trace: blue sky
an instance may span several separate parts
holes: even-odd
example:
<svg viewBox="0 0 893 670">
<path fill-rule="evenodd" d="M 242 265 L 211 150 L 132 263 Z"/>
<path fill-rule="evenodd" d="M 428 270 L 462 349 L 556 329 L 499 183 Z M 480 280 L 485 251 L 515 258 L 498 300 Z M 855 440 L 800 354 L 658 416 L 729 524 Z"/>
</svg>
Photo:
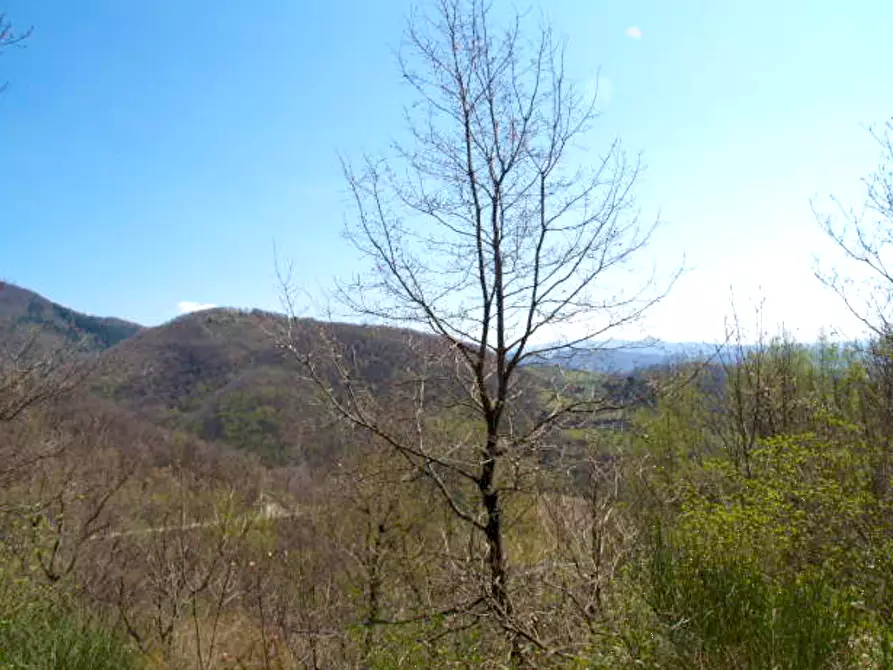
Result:
<svg viewBox="0 0 893 670">
<path fill-rule="evenodd" d="M 0 100 L 0 276 L 81 311 L 125 317 L 151 326 L 175 317 L 182 302 L 277 309 L 273 250 L 294 263 L 296 282 L 316 293 L 355 269 L 354 254 L 340 234 L 349 206 L 337 156 L 381 150 L 402 131 L 402 105 L 409 101 L 393 60 L 410 4 L 401 0 L 321 2 L 314 0 L 155 0 L 146 3 L 115 0 L 0 0 L 0 6 L 19 27 L 35 26 L 26 47 L 0 55 L 0 78 L 11 84 Z M 809 201 L 833 193 L 857 205 L 861 197 L 859 180 L 873 169 L 878 154 L 865 127 L 893 116 L 889 66 L 893 59 L 893 2 L 872 0 L 847 3 L 802 0 L 737 2 L 554 0 L 542 6 L 569 43 L 568 70 L 585 84 L 601 73 L 604 112 L 593 138 L 606 146 L 616 136 L 632 151 L 642 151 L 648 168 L 637 188 L 644 216 L 660 215 L 664 222 L 647 254 L 668 269 L 685 254 L 689 271 L 637 332 L 676 341 L 720 338 L 732 288 L 742 313 L 764 295 L 767 323 L 783 323 L 804 339 L 813 339 L 821 327 L 838 327 L 851 336 L 858 330 L 841 305 L 811 277 L 814 254 L 836 263 L 837 257 L 814 223 Z"/>
</svg>

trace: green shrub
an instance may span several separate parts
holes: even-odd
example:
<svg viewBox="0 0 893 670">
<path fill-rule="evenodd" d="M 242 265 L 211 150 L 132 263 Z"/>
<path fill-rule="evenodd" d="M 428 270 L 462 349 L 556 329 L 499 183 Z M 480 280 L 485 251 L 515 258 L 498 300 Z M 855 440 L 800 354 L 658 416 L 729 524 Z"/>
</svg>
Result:
<svg viewBox="0 0 893 670">
<path fill-rule="evenodd" d="M 119 638 L 98 625 L 71 603 L 65 601 L 47 589 L 39 589 L 23 580 L 7 581 L 0 590 L 0 670 L 125 670 L 140 667 L 138 654 Z"/>
<path fill-rule="evenodd" d="M 744 552 L 724 555 L 706 554 L 685 546 L 685 538 L 675 538 L 671 541 L 659 534 L 655 539 L 645 572 L 647 598 L 662 624 L 662 632 L 670 641 L 681 663 L 687 666 L 710 668 L 771 668 L 781 670 L 812 670 L 829 667 L 846 652 L 855 621 L 849 602 L 824 574 L 770 575 L 761 570 L 758 560 Z"/>
</svg>

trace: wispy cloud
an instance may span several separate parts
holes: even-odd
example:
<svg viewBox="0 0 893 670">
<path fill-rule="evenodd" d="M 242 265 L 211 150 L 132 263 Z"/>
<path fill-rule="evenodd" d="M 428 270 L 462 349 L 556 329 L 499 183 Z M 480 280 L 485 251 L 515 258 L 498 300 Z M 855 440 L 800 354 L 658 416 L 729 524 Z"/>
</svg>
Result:
<svg viewBox="0 0 893 670">
<path fill-rule="evenodd" d="M 643 38 L 643 31 L 639 27 L 635 26 L 629 26 L 625 31 L 625 35 L 630 38 L 637 40 Z"/>
<path fill-rule="evenodd" d="M 216 308 L 215 304 L 200 303 L 192 301 L 183 301 L 177 304 L 180 314 L 184 314 L 206 310 Z"/>
</svg>

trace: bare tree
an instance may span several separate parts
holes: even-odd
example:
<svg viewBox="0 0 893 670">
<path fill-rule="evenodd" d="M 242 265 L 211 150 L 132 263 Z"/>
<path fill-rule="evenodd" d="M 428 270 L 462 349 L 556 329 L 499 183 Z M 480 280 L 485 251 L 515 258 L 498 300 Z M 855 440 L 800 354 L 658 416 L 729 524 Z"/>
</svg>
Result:
<svg viewBox="0 0 893 670">
<path fill-rule="evenodd" d="M 813 210 L 820 225 L 846 256 L 868 270 L 869 278 L 864 287 L 859 288 L 852 278 L 843 276 L 835 269 L 828 271 L 816 267 L 817 278 L 838 294 L 852 313 L 875 335 L 886 337 L 891 331 L 890 307 L 893 302 L 893 216 L 893 119 L 886 122 L 882 128 L 870 131 L 880 147 L 880 164 L 873 174 L 864 180 L 866 191 L 866 200 L 862 211 L 858 212 L 832 197 L 838 213 L 831 215 L 819 211 L 814 205 Z"/>
<path fill-rule="evenodd" d="M 84 380 L 90 369 L 89 363 L 82 355 L 77 344 L 66 344 L 51 348 L 44 346 L 40 329 L 22 333 L 0 334 L 3 341 L 0 345 L 0 426 L 13 423 L 30 409 L 44 408 L 69 395 Z M 41 461 L 61 454 L 62 446 L 57 439 L 40 438 L 28 443 L 27 448 L 16 440 L 8 438 L 0 440 L 0 487 L 23 476 Z M 8 428 L 13 431 L 21 428 L 17 426 Z M 0 281 L 0 292 L 5 286 Z"/>
<path fill-rule="evenodd" d="M 824 230 L 849 259 L 855 261 L 868 275 L 863 284 L 857 284 L 852 277 L 842 276 L 835 268 L 828 272 L 816 267 L 816 276 L 839 296 L 853 315 L 859 319 L 873 337 L 866 350 L 871 382 L 865 390 L 864 423 L 870 440 L 880 446 L 875 476 L 878 491 L 889 492 L 889 474 L 893 468 L 893 422 L 890 418 L 893 407 L 893 319 L 890 312 L 893 307 L 893 189 L 893 117 L 880 128 L 870 131 L 880 149 L 880 163 L 874 172 L 864 180 L 866 198 L 862 211 L 858 212 L 831 198 L 838 210 L 836 217 L 821 213 L 814 208 L 817 219 Z"/>
<path fill-rule="evenodd" d="M 6 343 L 0 352 L 0 422 L 12 421 L 30 407 L 53 401 L 71 392 L 83 379 L 87 371 L 86 363 L 78 357 L 79 352 L 76 347 L 62 346 L 48 351 L 40 345 L 40 332 L 35 330 L 20 345 Z"/>
<path fill-rule="evenodd" d="M 345 171 L 357 212 L 347 236 L 369 262 L 370 271 L 339 287 L 341 296 L 352 312 L 377 322 L 426 330 L 444 345 L 429 357 L 425 369 L 414 369 L 406 382 L 415 384 L 415 416 L 409 423 L 393 421 L 395 411 L 361 385 L 352 353 L 329 339 L 334 356 L 325 363 L 291 330 L 286 341 L 338 414 L 399 452 L 438 491 L 449 509 L 483 539 L 485 613 L 505 630 L 514 664 L 522 663 L 526 647 L 544 649 L 545 644 L 515 611 L 510 584 L 505 496 L 519 488 L 519 465 L 549 431 L 566 418 L 603 408 L 608 401 L 600 392 L 566 394 L 557 389 L 533 411 L 523 389 L 524 364 L 553 359 L 576 348 L 602 344 L 620 327 L 633 322 L 665 295 L 676 275 L 661 287 L 653 270 L 632 265 L 649 240 L 655 225 L 641 225 L 631 193 L 641 168 L 615 142 L 597 159 L 584 149 L 598 113 L 595 94 L 588 95 L 569 80 L 564 65 L 565 44 L 544 24 L 529 37 L 522 29 L 523 17 L 516 14 L 506 29 L 496 28 L 490 5 L 482 0 L 435 0 L 430 12 L 416 13 L 410 19 L 400 62 L 401 73 L 418 100 L 406 113 L 410 142 L 396 145 L 392 159 L 366 157 L 360 167 L 345 162 Z M 427 417 L 433 395 L 469 428 L 465 437 L 434 432 Z M 448 372 L 451 380 L 434 388 L 432 378 Z M 292 296 L 286 295 L 287 309 L 294 315 Z"/>
</svg>

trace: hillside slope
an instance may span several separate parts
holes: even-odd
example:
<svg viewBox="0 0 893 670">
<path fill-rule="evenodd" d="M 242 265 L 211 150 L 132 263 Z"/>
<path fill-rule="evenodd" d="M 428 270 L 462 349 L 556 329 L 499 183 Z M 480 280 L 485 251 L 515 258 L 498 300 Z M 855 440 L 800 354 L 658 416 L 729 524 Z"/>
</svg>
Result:
<svg viewBox="0 0 893 670">
<path fill-rule="evenodd" d="M 277 346 L 276 334 L 287 324 L 284 316 L 255 310 L 216 309 L 184 315 L 157 327 L 144 328 L 118 319 L 93 317 L 69 310 L 23 288 L 7 285 L 0 292 L 0 346 L 37 336 L 43 347 L 56 348 L 76 345 L 77 350 L 97 354 L 87 388 L 109 407 L 166 431 L 255 454 L 269 465 L 293 464 L 328 465 L 358 436 L 345 434 L 317 385 L 307 379 L 301 364 Z M 438 338 L 413 331 L 377 326 L 320 322 L 304 319 L 292 322 L 293 335 L 301 350 L 314 353 L 331 385 L 337 388 L 340 379 L 331 367 L 333 349 L 343 355 L 342 362 L 370 402 L 379 404 L 378 414 L 398 430 L 415 425 L 420 379 L 424 378 L 425 416 L 450 430 L 470 429 L 468 412 L 461 407 L 469 402 L 469 381 L 457 377 L 456 352 Z M 544 392 L 557 381 L 546 369 L 519 369 L 512 420 L 518 428 L 543 410 Z M 606 383 L 599 374 L 581 372 L 588 380 L 575 386 L 580 393 Z"/>
<path fill-rule="evenodd" d="M 275 334 L 285 324 L 284 317 L 256 310 L 215 309 L 183 316 L 158 327 L 145 329 L 104 353 L 92 385 L 95 392 L 166 427 L 183 429 L 207 441 L 218 441 L 257 453 L 268 463 L 317 462 L 330 460 L 340 441 L 329 408 L 319 397 L 319 389 L 305 377 L 296 361 L 277 347 Z M 318 352 L 320 361 L 331 360 L 326 337 L 340 350 L 350 352 L 350 365 L 357 380 L 383 397 L 393 397 L 403 378 L 425 364 L 429 354 L 441 348 L 438 339 L 392 328 L 322 323 L 303 319 L 294 324 L 301 347 Z M 443 385 L 432 383 L 432 397 Z"/>
<path fill-rule="evenodd" d="M 142 329 L 138 324 L 115 318 L 92 316 L 78 312 L 53 302 L 32 291 L 7 283 L 0 282 L 0 345 L 14 347 L 32 337 L 37 337 L 42 348 L 53 349 L 74 344 L 85 352 L 101 352 L 134 335 Z"/>
</svg>

